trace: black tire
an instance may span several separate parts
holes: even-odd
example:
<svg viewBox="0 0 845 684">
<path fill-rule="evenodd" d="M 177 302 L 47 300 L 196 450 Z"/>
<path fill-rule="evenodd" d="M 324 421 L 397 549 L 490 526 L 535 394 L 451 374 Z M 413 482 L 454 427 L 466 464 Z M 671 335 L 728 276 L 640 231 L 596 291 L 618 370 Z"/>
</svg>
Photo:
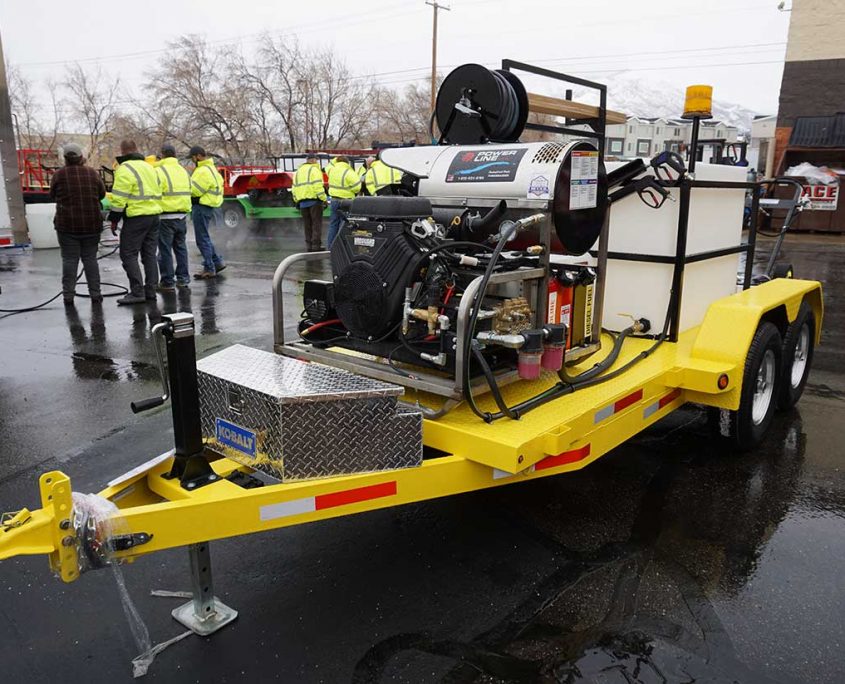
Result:
<svg viewBox="0 0 845 684">
<path fill-rule="evenodd" d="M 719 434 L 738 451 L 746 451 L 754 448 L 763 440 L 772 421 L 778 401 L 782 371 L 782 358 L 783 342 L 778 328 L 770 322 L 762 322 L 755 333 L 746 358 L 739 407 L 736 411 L 723 409 L 712 412 L 713 426 Z M 758 393 L 758 383 L 761 379 L 760 375 L 764 362 L 766 366 L 762 380 L 767 386 Z"/>
<path fill-rule="evenodd" d="M 814 315 L 810 306 L 805 301 L 800 307 L 797 317 L 789 326 L 784 337 L 782 355 L 783 363 L 781 389 L 778 396 L 778 409 L 783 410 L 789 409 L 796 405 L 803 393 L 809 374 L 813 359 L 816 327 Z"/>
<path fill-rule="evenodd" d="M 242 227 L 245 221 L 245 213 L 240 203 L 228 201 L 223 204 L 222 210 L 223 216 L 223 222 L 226 227 L 230 229 L 236 229 Z"/>
<path fill-rule="evenodd" d="M 774 265 L 772 273 L 772 278 L 785 278 L 790 279 L 794 278 L 794 269 L 792 264 L 779 263 Z"/>
</svg>

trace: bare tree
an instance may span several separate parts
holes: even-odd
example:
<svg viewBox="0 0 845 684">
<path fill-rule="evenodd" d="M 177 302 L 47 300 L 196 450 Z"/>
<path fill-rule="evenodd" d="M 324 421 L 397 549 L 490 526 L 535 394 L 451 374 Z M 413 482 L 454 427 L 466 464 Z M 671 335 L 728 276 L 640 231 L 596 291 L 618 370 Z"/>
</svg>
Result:
<svg viewBox="0 0 845 684">
<path fill-rule="evenodd" d="M 11 105 L 19 138 L 18 142 L 21 147 L 33 147 L 51 150 L 55 147 L 57 135 L 62 121 L 62 108 L 58 85 L 50 79 L 45 82 L 49 103 L 45 105 L 38 97 L 33 82 L 24 76 L 18 68 L 8 65 L 7 73 Z"/>
<path fill-rule="evenodd" d="M 167 121 L 168 135 L 194 144 L 201 143 L 212 151 L 229 159 L 243 161 L 250 152 L 252 134 L 249 104 L 233 79 L 233 56 L 231 52 L 212 50 L 202 36 L 190 35 L 170 44 L 171 49 L 161 61 L 150 79 L 149 88 L 154 93 L 154 99 L 147 111 L 157 111 L 160 121 Z"/>
<path fill-rule="evenodd" d="M 112 77 L 104 73 L 99 66 L 93 71 L 88 71 L 78 63 L 67 69 L 66 78 L 63 85 L 68 93 L 67 103 L 71 112 L 81 124 L 86 127 L 86 133 L 89 137 L 89 157 L 101 157 L 101 138 L 110 128 L 117 111 L 120 77 Z"/>
<path fill-rule="evenodd" d="M 380 90 L 377 98 L 378 110 L 377 125 L 372 135 L 379 140 L 391 142 L 414 141 L 418 143 L 429 142 L 431 137 L 429 130 L 430 118 L 430 101 L 429 86 L 418 83 L 411 83 L 401 92 L 386 88 Z M 443 78 L 438 75 L 438 87 Z"/>
</svg>

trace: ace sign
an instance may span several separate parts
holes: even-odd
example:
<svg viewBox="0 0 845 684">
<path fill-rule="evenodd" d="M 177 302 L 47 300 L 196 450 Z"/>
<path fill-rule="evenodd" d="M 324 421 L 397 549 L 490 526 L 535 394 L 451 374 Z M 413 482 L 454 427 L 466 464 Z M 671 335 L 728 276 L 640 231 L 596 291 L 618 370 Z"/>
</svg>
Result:
<svg viewBox="0 0 845 684">
<path fill-rule="evenodd" d="M 803 184 L 803 189 L 802 198 L 809 199 L 809 204 L 805 209 L 813 211 L 836 211 L 838 204 L 839 185 L 818 185 Z"/>
</svg>

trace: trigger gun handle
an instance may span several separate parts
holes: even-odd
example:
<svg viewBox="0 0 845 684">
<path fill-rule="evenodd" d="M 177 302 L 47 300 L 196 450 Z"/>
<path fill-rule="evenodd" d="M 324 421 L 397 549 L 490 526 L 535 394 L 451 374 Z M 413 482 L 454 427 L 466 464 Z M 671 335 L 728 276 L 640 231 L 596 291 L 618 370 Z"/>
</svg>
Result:
<svg viewBox="0 0 845 684">
<path fill-rule="evenodd" d="M 674 182 L 681 179 L 686 175 L 687 171 L 685 163 L 683 159 L 678 153 L 671 151 L 664 151 L 652 158 L 649 165 L 654 169 L 655 176 L 662 181 Z M 674 176 L 671 171 L 675 172 Z"/>
</svg>

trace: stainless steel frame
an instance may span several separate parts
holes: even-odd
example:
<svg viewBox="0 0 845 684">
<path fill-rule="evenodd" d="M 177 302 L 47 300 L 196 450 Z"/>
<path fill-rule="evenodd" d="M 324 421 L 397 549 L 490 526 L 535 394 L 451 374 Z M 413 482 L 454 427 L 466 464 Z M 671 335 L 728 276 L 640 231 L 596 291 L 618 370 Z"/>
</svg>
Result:
<svg viewBox="0 0 845 684">
<path fill-rule="evenodd" d="M 438 410 L 416 405 L 429 419 L 441 416 L 462 400 L 464 391 L 463 378 L 465 359 L 459 354 L 456 359 L 455 378 L 427 369 L 415 369 L 412 378 L 395 372 L 383 358 L 352 352 L 348 350 L 320 349 L 300 340 L 285 342 L 283 284 L 290 267 L 301 262 L 325 260 L 331 255 L 329 251 L 294 254 L 283 260 L 276 269 L 273 280 L 273 306 L 274 352 L 288 356 L 314 361 L 443 397 L 445 401 Z M 544 324 L 547 300 L 552 221 L 548 218 L 539 225 L 541 243 L 546 247 L 538 267 L 493 274 L 490 280 L 491 285 L 519 282 L 523 283 L 524 296 L 535 304 L 535 326 Z M 566 352 L 566 363 L 571 363 L 597 352 L 600 348 L 604 285 L 608 246 L 608 218 L 601 232 L 597 262 L 597 276 L 592 343 Z M 471 313 L 471 304 L 483 278 L 479 276 L 469 283 L 459 304 L 456 329 L 458 349 L 462 347 Z M 497 374 L 497 382 L 502 386 L 520 379 L 514 370 Z M 472 382 L 474 392 L 483 393 L 489 390 L 483 377 Z"/>
</svg>

